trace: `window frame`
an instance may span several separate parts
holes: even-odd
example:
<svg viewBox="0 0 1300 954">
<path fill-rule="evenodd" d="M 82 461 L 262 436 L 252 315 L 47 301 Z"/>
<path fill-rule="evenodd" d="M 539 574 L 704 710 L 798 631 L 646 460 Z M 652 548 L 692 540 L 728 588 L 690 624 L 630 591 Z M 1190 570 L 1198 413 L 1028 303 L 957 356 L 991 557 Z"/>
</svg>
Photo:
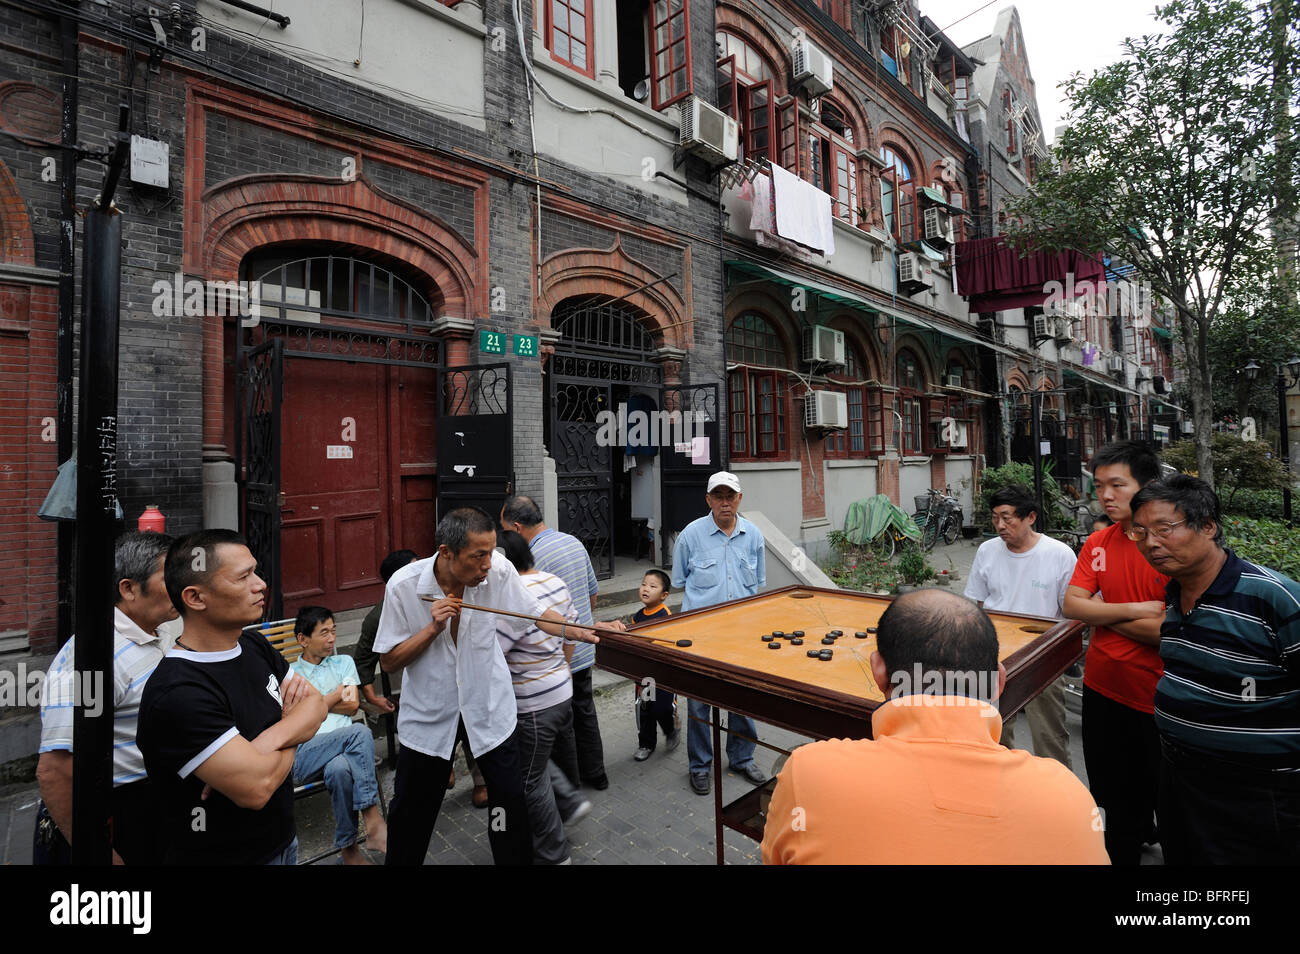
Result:
<svg viewBox="0 0 1300 954">
<path fill-rule="evenodd" d="M 580 14 L 584 18 L 586 30 L 583 42 L 585 44 L 587 68 L 579 67 L 569 58 L 562 57 L 555 49 L 555 28 L 553 12 L 555 2 L 566 6 L 566 19 L 573 14 L 572 4 L 575 0 L 542 0 L 545 4 L 544 18 L 545 28 L 545 47 L 551 55 L 552 59 L 591 79 L 595 79 L 594 27 L 591 0 L 581 0 L 584 4 L 584 12 Z M 563 33 L 572 44 L 573 35 L 566 29 Z"/>
<path fill-rule="evenodd" d="M 693 71 L 690 10 L 689 0 L 650 0 L 649 33 L 649 53 L 651 84 L 652 108 L 659 110 L 676 103 L 693 93 Z M 685 80 L 684 89 L 675 93 L 669 92 L 665 98 L 661 98 L 660 85 L 669 81 L 672 76 L 683 71 Z M 672 39 L 672 23 L 679 15 L 682 20 L 683 30 L 681 39 Z M 674 64 L 671 52 L 680 42 L 684 51 L 684 63 Z M 669 53 L 669 66 L 666 73 L 660 73 L 659 60 L 660 53 Z M 666 29 L 668 42 L 661 49 L 658 45 L 661 29 Z M 665 14 L 661 20 L 659 11 L 662 5 Z M 678 10 L 673 9 L 674 4 L 678 4 Z"/>
</svg>

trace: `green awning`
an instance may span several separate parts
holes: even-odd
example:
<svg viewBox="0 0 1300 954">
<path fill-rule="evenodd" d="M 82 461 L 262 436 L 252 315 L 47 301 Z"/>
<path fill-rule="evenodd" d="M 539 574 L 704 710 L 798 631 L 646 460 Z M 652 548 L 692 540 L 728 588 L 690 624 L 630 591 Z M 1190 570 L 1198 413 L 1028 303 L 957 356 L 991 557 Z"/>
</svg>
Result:
<svg viewBox="0 0 1300 954">
<path fill-rule="evenodd" d="M 1151 327 L 1155 334 L 1163 338 L 1172 338 L 1174 333 L 1169 329 L 1153 323 Z"/>
<path fill-rule="evenodd" d="M 943 197 L 942 193 L 932 187 L 922 186 L 919 191 L 928 199 L 934 203 L 956 213 L 962 214 L 966 214 L 966 210 L 950 203 Z"/>
<path fill-rule="evenodd" d="M 928 258 L 933 261 L 942 262 L 946 261 L 946 255 L 923 241 L 918 241 L 919 250 Z"/>
<path fill-rule="evenodd" d="M 980 345 L 1013 357 L 1021 357 L 1020 353 L 1003 345 L 995 344 L 978 337 L 974 332 L 934 323 L 895 308 L 873 302 L 849 290 L 838 288 L 755 262 L 743 260 L 727 260 L 723 263 L 727 268 L 789 287 L 802 287 L 822 297 L 873 315 L 880 314 L 890 316 L 919 328 L 931 331 L 963 343 Z"/>
<path fill-rule="evenodd" d="M 1109 389 L 1118 393 L 1137 396 L 1141 397 L 1141 393 L 1118 384 L 1114 381 L 1103 376 L 1074 367 L 1068 364 L 1062 363 L 1061 368 L 1063 375 L 1069 375 Z"/>
</svg>

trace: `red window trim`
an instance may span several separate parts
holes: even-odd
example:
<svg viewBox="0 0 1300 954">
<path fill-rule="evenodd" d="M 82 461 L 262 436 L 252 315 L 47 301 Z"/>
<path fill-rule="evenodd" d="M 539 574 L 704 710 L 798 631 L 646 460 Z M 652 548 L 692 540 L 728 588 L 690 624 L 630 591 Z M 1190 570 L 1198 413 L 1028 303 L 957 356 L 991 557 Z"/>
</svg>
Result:
<svg viewBox="0 0 1300 954">
<path fill-rule="evenodd" d="M 737 368 L 728 374 L 729 426 L 729 443 L 732 461 L 766 461 L 790 459 L 791 397 L 784 371 Z M 774 425 L 772 451 L 762 451 L 759 446 L 760 433 L 759 429 L 760 415 L 756 407 L 750 407 L 751 388 L 757 394 L 759 381 L 769 380 L 773 383 L 776 400 L 771 412 Z M 736 407 L 734 402 L 736 391 L 732 383 L 737 380 L 742 381 L 741 398 L 744 402 L 743 409 Z M 743 440 L 737 441 L 736 422 L 738 417 L 744 421 Z"/>
<path fill-rule="evenodd" d="M 552 59 L 589 78 L 594 79 L 595 74 L 593 4 L 590 0 L 585 3 L 583 14 L 586 30 L 585 42 L 587 67 L 585 69 L 577 66 L 571 60 L 563 58 L 554 51 L 553 12 L 553 4 L 556 0 L 543 0 L 545 15 L 545 46 Z M 565 31 L 565 35 L 572 38 L 572 34 Z M 566 0 L 559 0 L 567 6 Z"/>
<path fill-rule="evenodd" d="M 689 0 L 650 0 L 649 53 L 651 76 L 652 106 L 658 110 L 673 104 L 693 93 L 690 6 Z M 660 73 L 658 67 L 659 53 L 672 50 L 679 43 L 683 45 L 686 60 L 683 65 L 670 69 L 666 75 Z M 682 91 L 660 100 L 660 82 L 680 69 L 684 69 L 685 85 Z M 679 14 L 683 19 L 683 34 L 680 40 L 672 40 L 671 22 Z M 662 50 L 657 46 L 659 29 L 666 25 L 669 39 L 668 43 Z M 661 2 L 667 15 L 665 20 L 659 20 L 657 11 Z M 674 12 L 672 7 L 675 2 L 680 4 L 680 9 Z"/>
</svg>

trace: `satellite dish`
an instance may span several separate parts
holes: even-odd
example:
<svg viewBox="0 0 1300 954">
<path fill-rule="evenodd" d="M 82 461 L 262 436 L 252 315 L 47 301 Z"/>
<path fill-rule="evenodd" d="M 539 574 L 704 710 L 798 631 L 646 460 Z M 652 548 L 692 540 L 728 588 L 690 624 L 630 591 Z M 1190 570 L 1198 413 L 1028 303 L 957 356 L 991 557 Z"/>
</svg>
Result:
<svg viewBox="0 0 1300 954">
<path fill-rule="evenodd" d="M 638 101 L 645 101 L 648 97 L 650 93 L 650 86 L 649 77 L 648 77 L 637 83 L 634 89 L 633 94 L 634 99 Z"/>
</svg>

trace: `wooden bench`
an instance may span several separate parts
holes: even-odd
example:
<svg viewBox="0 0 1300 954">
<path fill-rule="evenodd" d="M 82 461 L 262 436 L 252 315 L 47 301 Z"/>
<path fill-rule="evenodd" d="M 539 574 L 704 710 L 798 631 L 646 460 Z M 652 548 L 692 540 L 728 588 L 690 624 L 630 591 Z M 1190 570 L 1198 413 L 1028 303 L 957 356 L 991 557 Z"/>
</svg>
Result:
<svg viewBox="0 0 1300 954">
<path fill-rule="evenodd" d="M 301 657 L 302 648 L 295 635 L 295 619 L 292 618 L 255 624 L 245 628 L 244 633 L 262 635 L 281 655 L 290 666 Z M 294 786 L 293 794 L 296 800 L 325 792 L 328 792 L 323 778 Z M 300 865 L 312 864 L 327 857 L 339 853 L 340 849 L 331 849 L 307 859 L 298 861 Z M 382 782 L 376 778 L 382 816 L 387 819 L 387 808 Z M 362 714 L 359 707 L 358 715 Z"/>
</svg>

